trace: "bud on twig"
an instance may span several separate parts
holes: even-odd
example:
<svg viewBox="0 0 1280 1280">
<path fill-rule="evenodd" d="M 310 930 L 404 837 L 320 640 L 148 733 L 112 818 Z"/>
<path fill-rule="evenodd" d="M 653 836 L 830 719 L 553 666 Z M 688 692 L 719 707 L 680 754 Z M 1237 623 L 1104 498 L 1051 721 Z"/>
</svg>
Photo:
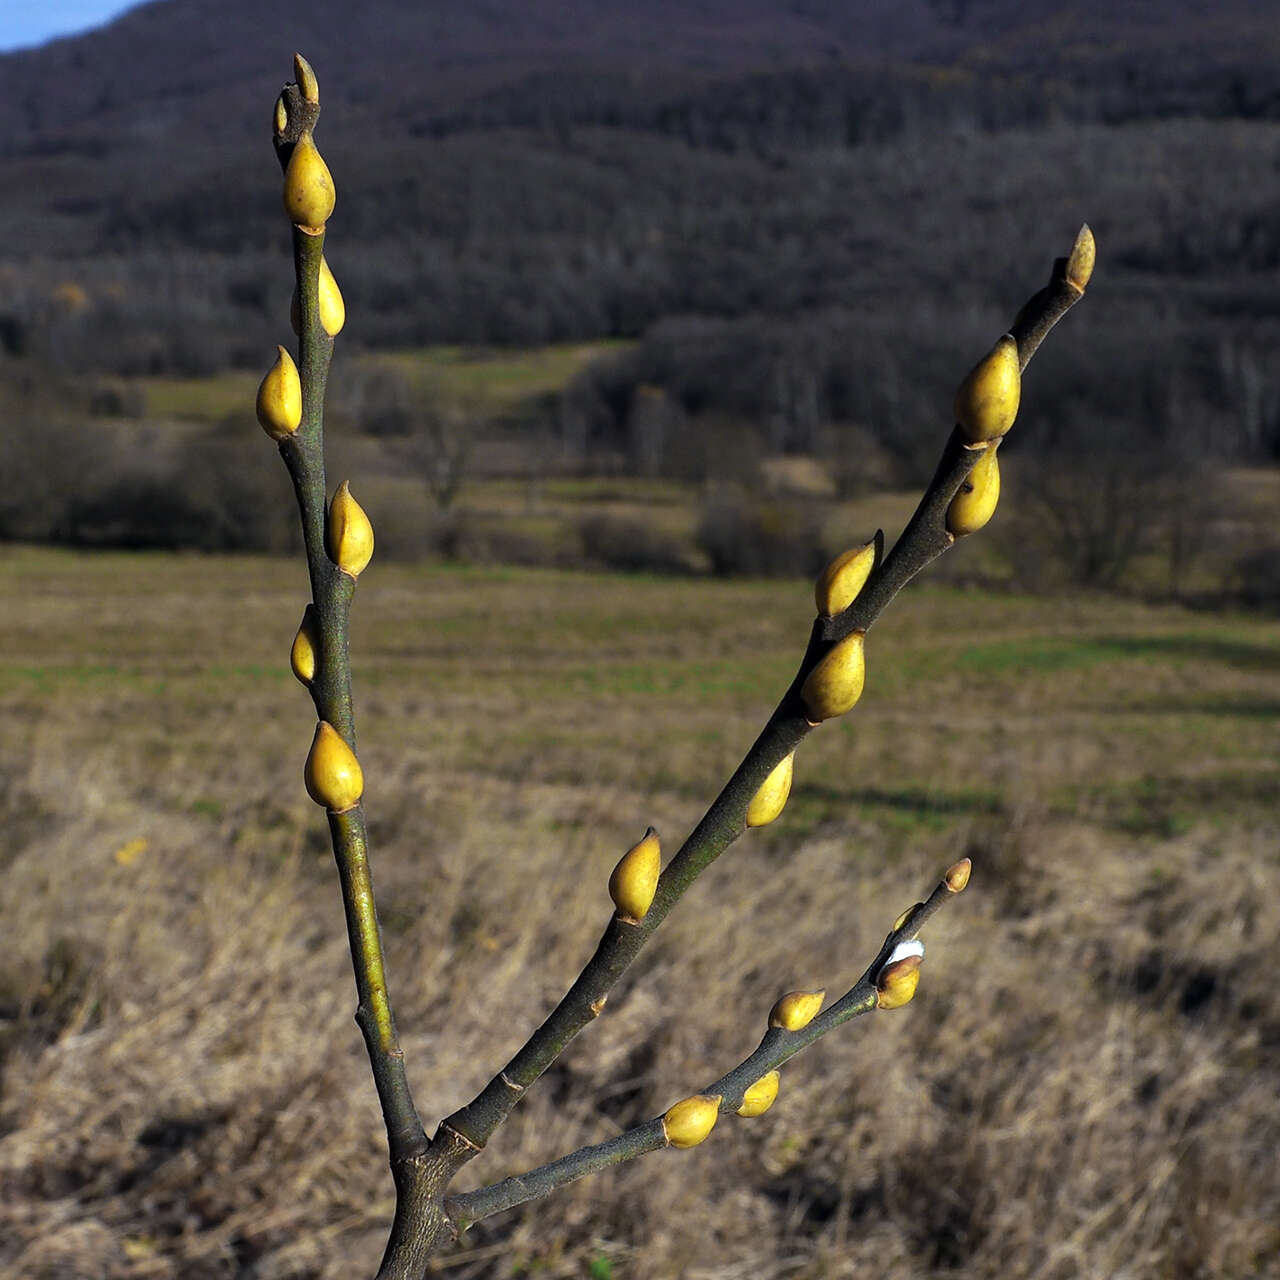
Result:
<svg viewBox="0 0 1280 1280">
<path fill-rule="evenodd" d="M 720 1095 L 694 1095 L 675 1104 L 666 1112 L 662 1119 L 663 1134 L 668 1145 L 681 1149 L 691 1148 L 705 1140 L 715 1126 L 719 1113 Z"/>
<path fill-rule="evenodd" d="M 773 822 L 782 812 L 789 797 L 793 778 L 794 750 L 778 763 L 763 782 L 748 805 L 745 819 L 747 827 L 759 827 Z"/>
<path fill-rule="evenodd" d="M 747 1088 L 743 1096 L 743 1101 L 736 1114 L 743 1117 L 751 1118 L 764 1114 L 773 1104 L 779 1092 L 780 1077 L 778 1070 L 774 1069 L 767 1073 Z"/>
<path fill-rule="evenodd" d="M 855 630 L 834 645 L 808 675 L 801 688 L 801 697 L 805 705 L 810 723 L 816 724 L 846 712 L 856 705 L 862 693 L 865 678 L 864 631 Z"/>
<path fill-rule="evenodd" d="M 821 617 L 831 617 L 844 611 L 856 599 L 874 566 L 877 552 L 875 539 L 862 546 L 845 551 L 828 565 L 815 583 L 815 598 L 818 612 Z"/>
<path fill-rule="evenodd" d="M 285 212 L 293 223 L 309 234 L 319 234 L 335 208 L 336 196 L 331 175 L 314 142 L 311 132 L 307 131 L 300 136 L 291 155 L 285 172 L 283 198 Z"/>
<path fill-rule="evenodd" d="M 619 919 L 632 924 L 640 923 L 651 906 L 659 879 L 661 858 L 659 837 L 651 826 L 643 838 L 622 857 L 612 872 L 609 882 L 609 893 L 615 905 Z"/>
<path fill-rule="evenodd" d="M 981 530 L 989 521 L 996 510 L 1000 492 L 1000 480 L 997 456 L 998 440 L 987 446 L 951 501 L 946 514 L 946 529 L 957 538 Z"/>
<path fill-rule="evenodd" d="M 1017 341 L 1006 333 L 964 379 L 956 392 L 954 403 L 955 419 L 969 443 L 976 444 L 998 439 L 1010 429 L 1016 417 L 1020 400 L 1020 371 Z"/>
<path fill-rule="evenodd" d="M 326 529 L 327 550 L 331 560 L 343 571 L 357 578 L 371 560 L 374 548 L 374 537 L 371 524 L 363 509 L 350 493 L 349 482 L 344 481 L 335 494 L 330 505 Z"/>
<path fill-rule="evenodd" d="M 318 308 L 321 327 L 329 337 L 336 337 L 345 324 L 345 302 L 325 257 L 321 256 L 318 277 Z M 301 335 L 301 310 L 298 289 L 295 285 L 290 308 L 291 326 L 295 334 Z"/>
<path fill-rule="evenodd" d="M 910 1002 L 918 986 L 920 969 L 924 954 L 924 945 L 918 938 L 900 943 L 894 948 L 886 962 L 877 975 L 877 1008 L 887 1010 L 901 1007 Z"/>
<path fill-rule="evenodd" d="M 283 93 L 277 99 L 274 110 L 273 117 L 274 132 L 278 136 L 282 136 L 286 131 L 288 124 L 288 113 Z"/>
<path fill-rule="evenodd" d="M 1068 281 L 1083 293 L 1089 282 L 1094 268 L 1096 257 L 1096 244 L 1090 227 L 1087 223 L 1082 225 L 1066 264 L 1065 274 Z"/>
<path fill-rule="evenodd" d="M 262 380 L 257 393 L 256 410 L 259 423 L 272 439 L 280 441 L 293 434 L 300 426 L 302 415 L 302 389 L 298 370 L 291 356 L 283 346 L 279 346 L 277 359 Z"/>
<path fill-rule="evenodd" d="M 788 993 L 779 998 L 771 1010 L 768 1024 L 771 1029 L 782 1029 L 793 1032 L 801 1029 L 813 1019 L 821 1008 L 825 994 L 825 988 L 813 992 L 797 991 Z"/>
<path fill-rule="evenodd" d="M 295 80 L 304 99 L 314 105 L 319 103 L 319 95 L 317 79 L 308 61 L 300 54 L 295 53 L 294 62 Z"/>
<path fill-rule="evenodd" d="M 949 867 L 944 876 L 944 882 L 948 891 L 952 893 L 960 893 L 967 885 L 970 877 L 972 864 L 970 859 L 966 857 Z"/>
<path fill-rule="evenodd" d="M 315 677 L 320 640 L 314 605 L 308 602 L 291 648 L 290 663 L 294 676 L 305 686 L 309 686 Z"/>
<path fill-rule="evenodd" d="M 308 793 L 314 801 L 332 812 L 341 813 L 353 808 L 360 800 L 363 792 L 363 776 L 361 767 L 353 751 L 328 721 L 320 720 L 317 725 L 313 741 L 304 769 L 304 780 Z"/>
</svg>

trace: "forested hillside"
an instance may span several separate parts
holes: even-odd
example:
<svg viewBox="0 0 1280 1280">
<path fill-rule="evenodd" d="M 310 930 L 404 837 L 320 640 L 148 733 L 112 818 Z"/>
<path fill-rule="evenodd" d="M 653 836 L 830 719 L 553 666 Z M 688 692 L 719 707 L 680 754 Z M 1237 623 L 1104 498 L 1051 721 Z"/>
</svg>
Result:
<svg viewBox="0 0 1280 1280">
<path fill-rule="evenodd" d="M 1280 450 L 1280 104 L 1273 73 L 1280 45 L 1271 5 L 1163 3 L 1160 21 L 1093 0 L 835 4 L 777 0 L 626 3 L 621 0 L 297 6 L 157 0 L 96 33 L 0 59 L 0 340 L 8 374 L 40 367 L 74 379 L 258 369 L 277 338 L 290 287 L 266 118 L 295 46 L 320 72 L 327 107 L 317 135 L 339 185 L 328 251 L 350 306 L 344 352 L 456 344 L 503 347 L 624 338 L 632 345 L 581 374 L 542 423 L 573 458 L 636 453 L 634 404 L 643 388 L 657 388 L 695 440 L 730 420 L 749 430 L 751 449 L 847 456 L 851 430 L 867 431 L 907 473 L 922 463 L 955 381 L 1086 219 L 1101 247 L 1088 318 L 1030 375 L 1026 419 L 1014 449 L 1066 439 L 1175 466 L 1190 456 L 1252 463 Z M 647 470 L 689 467 L 652 438 L 638 448 Z"/>
</svg>

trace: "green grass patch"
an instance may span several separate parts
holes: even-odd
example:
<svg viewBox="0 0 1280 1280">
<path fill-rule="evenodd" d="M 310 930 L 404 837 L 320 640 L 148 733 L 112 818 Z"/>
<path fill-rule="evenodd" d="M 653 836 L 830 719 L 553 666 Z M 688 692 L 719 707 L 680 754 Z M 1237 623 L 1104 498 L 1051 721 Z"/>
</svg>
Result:
<svg viewBox="0 0 1280 1280">
<path fill-rule="evenodd" d="M 1059 637 L 1035 636 L 995 641 L 966 647 L 955 661 L 960 670 L 992 674 L 1045 673 L 1085 668 L 1101 663 L 1124 661 L 1176 664 L 1190 662 L 1224 665 L 1260 671 L 1280 671 L 1280 644 L 1264 645 L 1199 632 L 1143 636 Z"/>
</svg>

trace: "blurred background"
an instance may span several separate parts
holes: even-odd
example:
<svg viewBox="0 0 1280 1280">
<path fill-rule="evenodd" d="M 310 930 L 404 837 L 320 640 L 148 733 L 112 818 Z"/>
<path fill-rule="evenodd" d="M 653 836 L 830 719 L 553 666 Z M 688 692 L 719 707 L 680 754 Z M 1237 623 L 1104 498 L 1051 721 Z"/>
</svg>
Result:
<svg viewBox="0 0 1280 1280">
<path fill-rule="evenodd" d="M 378 880 L 410 1073 L 429 1122 L 464 1102 L 514 1050 L 584 962 L 607 915 L 607 871 L 651 821 L 673 851 L 740 757 L 792 674 L 810 624 L 808 580 L 837 551 L 904 524 L 948 434 L 952 391 L 1089 222 L 1099 241 L 1094 282 L 1027 371 L 996 521 L 934 566 L 875 629 L 864 704 L 805 746 L 787 815 L 709 870 L 592 1029 L 514 1116 L 468 1185 L 506 1176 L 657 1113 L 745 1056 L 781 990 L 852 983 L 892 920 L 958 856 L 974 857 L 973 888 L 933 926 L 921 994 L 907 1011 L 856 1024 L 789 1066 L 776 1111 L 680 1157 L 665 1152 L 479 1226 L 439 1264 L 440 1274 L 620 1277 L 1258 1277 L 1280 1275 L 1276 998 L 1280 548 L 1280 34 L 1272 4 L 1014 0 L 523 0 L 154 2 L 0 10 L 0 568 L 0 793 L 9 838 L 0 859 L 0 1276 L 322 1276 L 372 1270 L 392 1203 L 322 822 L 296 785 L 311 715 L 284 662 L 306 592 L 289 484 L 253 417 L 253 391 L 288 330 L 291 266 L 269 120 L 296 50 L 316 68 L 324 107 L 316 135 L 339 192 L 325 252 L 348 303 L 328 394 L 331 477 L 350 477 L 378 532 L 378 560 L 361 582 L 352 643 Z"/>
</svg>

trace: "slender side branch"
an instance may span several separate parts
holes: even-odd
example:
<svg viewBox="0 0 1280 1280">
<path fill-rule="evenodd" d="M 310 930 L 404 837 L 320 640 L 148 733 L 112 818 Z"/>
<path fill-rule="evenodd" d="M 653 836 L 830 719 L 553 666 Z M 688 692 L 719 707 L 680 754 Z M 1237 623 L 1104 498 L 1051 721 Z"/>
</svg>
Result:
<svg viewBox="0 0 1280 1280">
<path fill-rule="evenodd" d="M 902 944 L 914 941 L 925 923 L 943 903 L 962 890 L 968 881 L 970 862 L 966 859 L 950 868 L 927 900 L 904 912 L 854 986 L 826 1010 L 816 1015 L 822 993 L 799 1016 L 799 1024 L 789 1029 L 775 1016 L 755 1052 L 694 1096 L 717 1099 L 719 1114 L 739 1112 L 750 1089 L 818 1039 L 852 1019 L 881 1007 L 899 1007 L 911 998 L 918 964 L 909 967 L 910 990 L 904 999 L 885 1002 L 882 989 L 891 958 Z M 663 1117 L 657 1117 L 598 1144 L 587 1146 L 534 1170 L 446 1200 L 445 1211 L 458 1233 L 482 1219 L 544 1195 L 590 1174 L 670 1145 Z M 763 1114 L 776 1095 L 776 1076 L 764 1105 L 749 1114 Z"/>
<path fill-rule="evenodd" d="M 660 877 L 651 909 L 638 923 L 613 917 L 588 963 L 562 999 L 514 1057 L 471 1102 L 443 1120 L 434 1140 L 449 1139 L 465 1161 L 481 1150 L 530 1085 L 553 1063 L 577 1033 L 600 1013 L 613 986 L 687 888 L 746 828 L 748 806 L 776 767 L 795 750 L 815 726 L 804 696 L 807 680 L 833 651 L 855 634 L 864 635 L 906 583 L 957 540 L 947 526 L 953 502 L 984 455 L 993 451 L 1012 420 L 1011 415 L 992 442 L 976 444 L 959 424 L 952 433 L 938 467 L 918 507 L 890 554 L 881 560 L 877 534 L 875 564 L 853 601 L 831 617 L 818 616 L 795 678 L 736 771 Z M 1082 295 L 1093 265 L 1093 237 L 1087 226 L 1081 229 L 1069 258 L 1056 260 L 1049 283 L 1026 303 L 1015 320 L 1012 335 L 1020 372 L 1050 329 Z"/>
</svg>

